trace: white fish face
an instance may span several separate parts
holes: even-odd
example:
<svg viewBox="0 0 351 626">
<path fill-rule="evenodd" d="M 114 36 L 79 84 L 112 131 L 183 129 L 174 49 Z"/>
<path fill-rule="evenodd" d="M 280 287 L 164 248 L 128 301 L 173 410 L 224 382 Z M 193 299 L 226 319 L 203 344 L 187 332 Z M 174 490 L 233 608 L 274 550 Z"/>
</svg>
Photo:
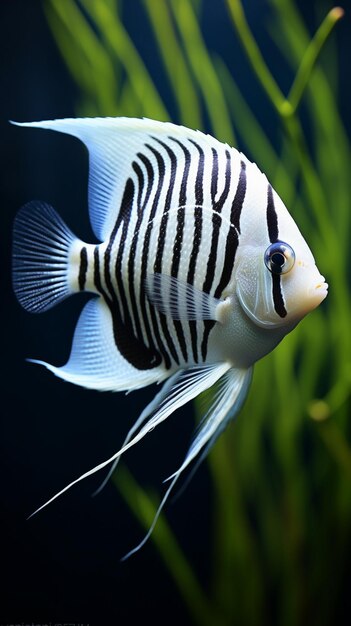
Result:
<svg viewBox="0 0 351 626">
<path fill-rule="evenodd" d="M 248 167 L 248 176 L 252 176 L 251 194 L 248 198 L 248 209 L 241 223 L 242 226 L 235 271 L 236 292 L 243 309 L 250 319 L 261 327 L 268 328 L 287 327 L 286 332 L 290 331 L 306 314 L 318 306 L 326 298 L 328 286 L 317 268 L 311 251 L 292 217 L 281 199 L 268 182 L 265 176 L 257 170 Z"/>
<path fill-rule="evenodd" d="M 261 246 L 248 246 L 242 247 L 237 267 L 237 294 L 242 307 L 251 320 L 261 327 L 277 327 L 285 325 L 294 325 L 308 313 L 318 306 L 326 298 L 328 286 L 318 269 L 308 246 L 299 233 L 299 240 L 294 247 L 286 242 L 278 241 L 272 244 L 265 249 Z"/>
<path fill-rule="evenodd" d="M 275 240 L 243 243 L 239 248 L 236 274 L 237 294 L 242 307 L 247 315 L 257 324 L 262 327 L 276 327 L 295 324 L 323 301 L 327 294 L 328 286 L 316 265 L 311 251 L 291 216 L 278 196 L 273 191 L 279 232 L 279 237 Z"/>
<path fill-rule="evenodd" d="M 328 292 L 328 285 L 325 281 L 325 278 L 320 273 L 308 248 L 309 255 L 298 254 L 291 272 L 281 275 L 281 280 L 283 296 L 286 304 L 287 314 L 287 319 L 294 321 L 298 321 L 308 313 L 317 307 L 325 298 Z"/>
</svg>

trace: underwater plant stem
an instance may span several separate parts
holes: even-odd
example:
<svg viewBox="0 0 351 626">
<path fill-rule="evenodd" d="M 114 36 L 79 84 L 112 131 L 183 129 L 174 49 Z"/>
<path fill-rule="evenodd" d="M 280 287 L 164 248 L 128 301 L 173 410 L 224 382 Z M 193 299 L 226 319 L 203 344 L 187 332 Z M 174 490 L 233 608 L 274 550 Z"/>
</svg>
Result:
<svg viewBox="0 0 351 626">
<path fill-rule="evenodd" d="M 224 93 L 235 115 L 233 121 L 240 120 L 237 129 L 241 138 L 245 140 L 246 146 L 255 157 L 257 164 L 265 167 L 265 171 L 267 175 L 273 176 L 280 162 L 278 154 L 267 135 L 247 103 L 236 83 L 228 67 L 225 63 L 219 56 L 214 56 L 214 66 L 217 74 L 223 86 Z M 282 185 L 285 187 L 291 185 L 290 174 L 281 166 L 281 173 Z"/>
<path fill-rule="evenodd" d="M 194 574 L 190 565 L 175 538 L 162 512 L 150 539 L 155 545 L 168 570 L 173 578 L 194 621 L 201 626 L 225 626 L 220 617 L 213 609 Z M 157 508 L 153 500 L 137 483 L 125 466 L 120 466 L 118 472 L 111 478 L 121 494 L 143 527 L 148 530 L 154 518 Z"/>
<path fill-rule="evenodd" d="M 206 107 L 213 131 L 217 139 L 236 145 L 236 141 L 227 106 L 221 85 L 206 46 L 193 8 L 189 0 L 177 0 L 179 1 L 170 3 L 171 9 L 181 37 L 191 70 L 196 80 L 198 88 L 202 95 L 205 106 Z"/>
<path fill-rule="evenodd" d="M 327 246 L 331 236 L 326 202 L 320 182 L 316 173 L 307 148 L 302 128 L 299 120 L 297 116 L 293 115 L 282 119 L 285 131 L 296 154 L 297 159 L 309 199 L 312 208 L 315 210 L 318 222 L 321 228 L 322 234 L 325 240 Z"/>
<path fill-rule="evenodd" d="M 328 37 L 332 31 L 335 25 L 343 16 L 345 11 L 340 7 L 333 7 L 326 16 L 306 50 L 287 98 L 290 106 L 290 114 L 296 111 L 307 85 L 312 71 L 320 53 Z"/>
<path fill-rule="evenodd" d="M 170 14 L 170 8 L 168 3 L 159 2 L 155 4 L 154 0 L 144 0 L 144 4 L 153 29 L 153 33 L 159 47 L 160 55 L 165 67 L 167 75 L 173 90 L 173 95 L 178 107 L 181 123 L 194 128 L 200 128 L 202 123 L 199 102 L 194 84 L 184 57 L 183 49 L 180 45 L 176 36 Z"/>
<path fill-rule="evenodd" d="M 238 36 L 254 71 L 258 79 L 268 96 L 270 100 L 278 112 L 281 113 L 285 106 L 285 98 L 278 85 L 274 79 L 266 64 L 248 25 L 243 9 L 242 5 L 240 0 L 227 0 L 227 4 Z"/>
<path fill-rule="evenodd" d="M 212 585 L 215 604 L 221 607 L 224 616 L 231 625 L 234 615 L 240 614 L 245 615 L 246 624 L 255 623 L 255 615 L 264 613 L 264 591 L 261 584 L 262 572 L 257 550 L 255 533 L 252 531 L 243 496 L 238 464 L 233 461 L 233 443 L 228 432 L 216 444 L 209 457 L 209 464 L 214 484 L 215 512 L 213 534 L 213 547 L 214 551 Z"/>
<path fill-rule="evenodd" d="M 72 0 L 67 0 L 64 4 L 58 0 L 46 0 L 43 4 L 47 19 L 59 47 L 77 83 L 81 85 L 89 94 L 95 95 L 101 113 L 110 114 L 115 111 L 116 105 L 117 84 L 113 65 L 103 46 L 78 7 Z M 76 32 L 79 32 L 79 42 L 76 41 Z M 60 21 L 64 28 L 60 28 L 57 21 Z"/>
<path fill-rule="evenodd" d="M 335 422 L 335 420 L 329 419 L 318 422 L 318 432 L 325 445 L 331 454 L 332 458 L 336 461 L 342 471 L 343 475 L 346 475 L 349 480 L 351 480 L 351 449 L 346 440 L 344 435 Z"/>
<path fill-rule="evenodd" d="M 145 100 L 145 93 L 147 93 L 148 105 L 154 112 L 155 117 L 161 120 L 169 120 L 169 115 L 143 61 L 135 47 L 130 37 L 115 13 L 111 10 L 109 6 L 103 2 L 99 2 L 95 0 L 91 0 L 90 2 L 84 1 L 84 9 L 91 15 L 100 29 L 106 41 L 127 72 L 130 83 L 137 98 L 142 104 Z"/>
<path fill-rule="evenodd" d="M 238 35 L 246 54 L 257 77 L 273 105 L 281 117 L 289 117 L 293 116 L 299 104 L 309 80 L 312 71 L 323 47 L 334 26 L 343 16 L 345 11 L 340 7 L 335 7 L 329 11 L 306 50 L 287 98 L 285 98 L 283 94 L 267 66 L 253 36 L 249 27 L 242 7 L 241 0 L 226 0 Z"/>
</svg>

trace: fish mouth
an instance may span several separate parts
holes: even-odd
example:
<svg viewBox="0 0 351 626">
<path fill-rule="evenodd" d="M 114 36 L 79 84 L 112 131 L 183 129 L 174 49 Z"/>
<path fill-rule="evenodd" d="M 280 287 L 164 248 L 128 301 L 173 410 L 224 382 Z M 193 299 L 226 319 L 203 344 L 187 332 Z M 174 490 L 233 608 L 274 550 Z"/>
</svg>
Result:
<svg viewBox="0 0 351 626">
<path fill-rule="evenodd" d="M 328 293 L 328 284 L 325 280 L 323 276 L 321 276 L 317 284 L 308 291 L 308 298 L 309 310 L 312 310 L 318 306 L 327 297 Z"/>
<path fill-rule="evenodd" d="M 323 276 L 321 276 L 319 282 L 310 291 L 310 296 L 318 298 L 321 302 L 328 294 L 328 290 L 329 286 L 327 282 L 325 280 Z"/>
</svg>

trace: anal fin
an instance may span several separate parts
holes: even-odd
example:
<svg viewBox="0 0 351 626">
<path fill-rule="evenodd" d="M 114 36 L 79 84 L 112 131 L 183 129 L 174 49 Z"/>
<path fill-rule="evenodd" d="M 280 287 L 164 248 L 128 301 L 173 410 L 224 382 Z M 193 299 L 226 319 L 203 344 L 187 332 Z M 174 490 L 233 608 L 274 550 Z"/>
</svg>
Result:
<svg viewBox="0 0 351 626">
<path fill-rule="evenodd" d="M 122 356 L 116 344 L 112 318 L 108 305 L 100 298 L 94 298 L 85 305 L 77 324 L 74 335 L 70 357 L 66 365 L 59 367 L 37 360 L 32 361 L 43 365 L 56 375 L 65 380 L 89 388 L 107 391 L 127 391 L 140 388 L 155 382 L 159 382 L 167 377 L 168 373 L 162 366 L 149 369 L 138 369 Z"/>
</svg>

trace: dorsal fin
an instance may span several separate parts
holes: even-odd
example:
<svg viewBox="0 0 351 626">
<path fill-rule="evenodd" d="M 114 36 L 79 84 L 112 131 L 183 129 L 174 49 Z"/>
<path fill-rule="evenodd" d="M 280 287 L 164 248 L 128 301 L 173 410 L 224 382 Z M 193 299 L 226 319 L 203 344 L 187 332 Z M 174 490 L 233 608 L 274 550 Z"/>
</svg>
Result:
<svg viewBox="0 0 351 626">
<path fill-rule="evenodd" d="M 105 242 L 114 227 L 120 207 L 126 182 L 132 171 L 132 162 L 138 153 L 152 137 L 157 137 L 166 142 L 169 135 L 180 138 L 185 137 L 212 145 L 219 145 L 216 139 L 199 131 L 192 130 L 167 122 L 161 122 L 145 119 L 120 117 L 118 118 L 71 118 L 45 121 L 20 123 L 15 122 L 16 125 L 49 129 L 73 135 L 81 140 L 88 147 L 90 159 L 89 184 L 89 209 L 91 224 L 94 232 L 98 239 Z"/>
</svg>

